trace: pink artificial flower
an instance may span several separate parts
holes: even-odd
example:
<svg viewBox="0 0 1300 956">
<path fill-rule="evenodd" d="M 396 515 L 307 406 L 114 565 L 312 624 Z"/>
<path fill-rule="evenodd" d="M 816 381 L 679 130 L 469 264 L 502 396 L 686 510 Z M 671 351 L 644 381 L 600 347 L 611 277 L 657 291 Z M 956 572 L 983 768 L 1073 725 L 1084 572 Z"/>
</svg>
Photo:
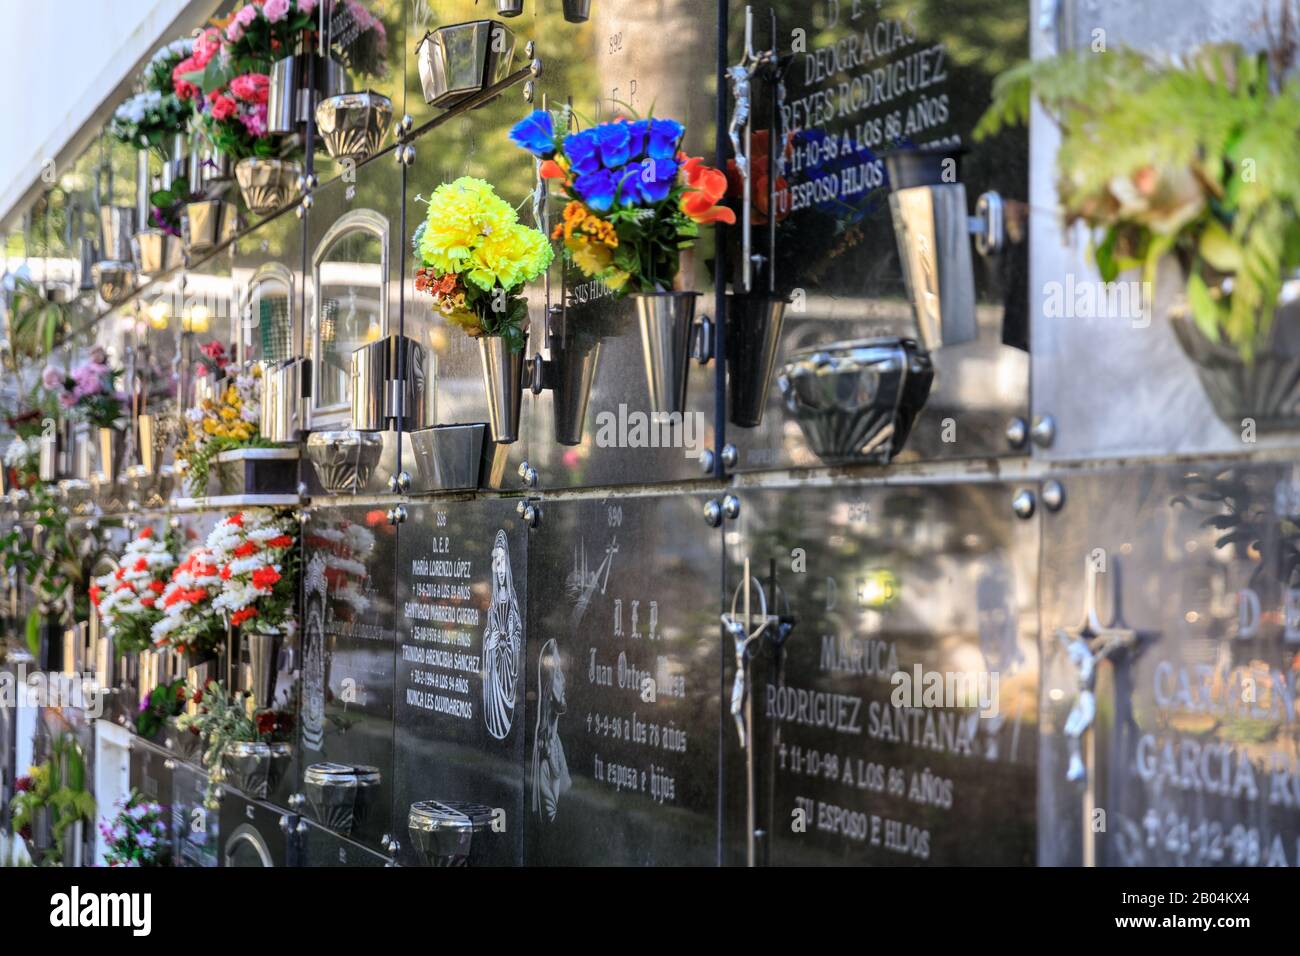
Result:
<svg viewBox="0 0 1300 956">
<path fill-rule="evenodd" d="M 235 78 L 230 83 L 230 90 L 234 97 L 245 102 L 257 104 L 262 104 L 268 102 L 269 90 L 269 75 L 254 73 L 248 73 Z"/>
<path fill-rule="evenodd" d="M 268 133 L 267 120 L 267 105 L 259 104 L 240 114 L 239 118 L 250 135 L 256 138 L 264 137 Z"/>
<path fill-rule="evenodd" d="M 48 389 L 61 388 L 64 380 L 64 374 L 55 367 L 47 365 L 42 373 L 42 383 Z"/>
<path fill-rule="evenodd" d="M 255 4 L 249 3 L 238 11 L 235 15 L 234 21 L 239 23 L 242 27 L 246 28 L 251 25 L 258 15 L 258 11 Z M 285 0 L 286 11 L 287 13 L 287 0 Z M 268 15 L 268 19 L 275 19 Z"/>
<path fill-rule="evenodd" d="M 262 13 L 269 22 L 276 23 L 286 18 L 289 12 L 291 5 L 289 0 L 267 0 L 262 9 Z"/>
<path fill-rule="evenodd" d="M 225 37 L 231 43 L 236 43 L 243 38 L 244 32 L 244 27 L 236 20 L 232 20 L 228 25 L 225 32 Z"/>
<path fill-rule="evenodd" d="M 209 95 L 211 116 L 218 121 L 226 120 L 237 113 L 237 105 L 235 100 L 218 92 Z"/>
<path fill-rule="evenodd" d="M 195 85 L 183 79 L 184 75 L 200 70 L 193 56 L 182 60 L 174 69 L 172 75 L 173 89 L 177 97 L 183 101 L 187 101 L 196 97 L 199 91 Z"/>
<path fill-rule="evenodd" d="M 311 14 L 317 6 L 317 0 L 298 0 L 298 11 L 304 14 Z"/>
<path fill-rule="evenodd" d="M 209 27 L 203 31 L 193 44 L 193 57 L 200 67 L 204 67 L 221 48 L 221 36 L 216 27 Z M 247 21 L 243 24 L 247 27 Z M 248 22 L 251 22 L 251 15 Z"/>
<path fill-rule="evenodd" d="M 70 408 L 74 406 L 78 400 L 74 393 L 64 391 L 59 396 L 59 402 L 62 407 L 66 408 Z"/>
</svg>

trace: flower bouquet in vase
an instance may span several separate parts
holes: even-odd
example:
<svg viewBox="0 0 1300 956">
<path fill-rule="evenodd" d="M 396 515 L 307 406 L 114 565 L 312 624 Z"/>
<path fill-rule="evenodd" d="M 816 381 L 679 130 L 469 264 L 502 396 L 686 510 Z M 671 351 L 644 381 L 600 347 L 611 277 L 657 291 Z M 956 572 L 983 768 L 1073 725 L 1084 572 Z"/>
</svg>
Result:
<svg viewBox="0 0 1300 956">
<path fill-rule="evenodd" d="M 161 599 L 177 562 L 169 542 L 157 536 L 151 527 L 145 527 L 127 546 L 116 569 L 94 579 L 89 591 L 89 597 L 112 644 L 114 656 L 139 653 L 154 647 L 153 626 L 163 618 Z"/>
<path fill-rule="evenodd" d="M 100 455 L 100 480 L 110 485 L 119 478 L 125 442 L 124 420 L 126 396 L 114 389 L 122 370 L 109 367 L 107 354 L 102 347 L 95 346 L 86 361 L 69 371 L 63 371 L 49 364 L 42 373 L 42 383 L 48 395 L 72 421 L 84 422 L 97 430 Z"/>
<path fill-rule="evenodd" d="M 154 647 L 178 651 L 186 657 L 192 670 L 214 660 L 226 637 L 226 626 L 220 614 L 213 606 L 215 599 L 221 592 L 223 583 L 219 566 L 210 548 L 196 545 L 178 564 L 160 597 L 163 616 L 150 627 Z"/>
<path fill-rule="evenodd" d="M 259 509 L 236 513 L 217 523 L 206 543 L 219 570 L 221 587 L 212 607 L 239 630 L 247 665 L 245 684 L 250 712 L 270 709 L 274 698 L 277 654 L 285 639 L 292 637 L 297 627 L 296 608 L 298 552 L 296 519 L 290 513 Z"/>
<path fill-rule="evenodd" d="M 726 193 L 726 176 L 679 151 L 685 128 L 673 119 L 619 119 L 575 132 L 561 132 L 571 126 L 572 114 L 565 110 L 558 125 L 550 112 L 537 110 L 514 125 L 509 138 L 539 159 L 541 177 L 559 181 L 568 203 L 552 238 L 563 240 L 564 254 L 586 277 L 602 282 L 616 296 L 631 295 L 636 302 L 652 408 L 657 412 L 680 413 L 685 409 L 688 366 L 698 292 L 676 290 L 681 251 L 693 245 L 701 222 L 734 222 L 734 212 L 716 203 Z"/>
<path fill-rule="evenodd" d="M 288 765 L 291 755 L 289 740 L 293 727 L 292 716 L 272 711 L 251 712 L 245 697 L 241 692 L 230 696 L 223 684 L 211 680 L 197 696 L 195 711 L 176 718 L 179 730 L 197 735 L 202 743 L 201 763 L 209 774 L 204 806 L 212 810 L 217 809 L 220 784 L 226 782 L 253 798 L 265 799 L 276 786 Z"/>
<path fill-rule="evenodd" d="M 438 187 L 428 200 L 428 214 L 413 236 L 414 251 L 422 264 L 416 273 L 416 289 L 433 295 L 435 311 L 478 341 L 494 441 L 505 443 L 517 441 L 527 333 L 528 309 L 523 287 L 546 271 L 554 256 L 547 237 L 538 230 L 519 223 L 515 210 L 497 195 L 490 183 L 467 176 Z"/>
<path fill-rule="evenodd" d="M 220 459 L 240 449 L 267 449 L 272 445 L 259 434 L 262 367 L 255 364 L 245 371 L 231 375 L 232 364 L 226 360 L 225 348 L 218 342 L 209 342 L 200 347 L 206 361 L 200 363 L 195 372 L 216 370 L 221 377 L 212 378 L 212 387 L 196 388 L 195 403 L 185 411 L 185 435 L 176 457 L 185 463 L 188 487 L 192 496 L 201 497 L 207 494 L 210 473 L 215 463 L 222 481 L 221 494 L 239 494 L 242 490 L 237 467 L 232 472 Z M 195 381 L 209 382 L 208 374 L 202 374 Z"/>
<path fill-rule="evenodd" d="M 235 174 L 248 209 L 255 215 L 266 215 L 289 203 L 303 169 L 293 157 L 297 143 L 275 135 L 269 126 L 270 77 L 265 71 L 262 60 L 232 52 L 228 28 L 225 38 L 211 27 L 195 43 L 195 54 L 179 68 L 175 78 L 178 94 L 193 101 L 200 129 L 216 150 L 236 161 Z"/>
<path fill-rule="evenodd" d="M 105 846 L 105 860 L 109 867 L 133 868 L 170 866 L 170 844 L 162 805 L 148 801 L 134 790 L 118 804 L 117 812 L 112 821 L 101 821 L 100 830 Z"/>
</svg>

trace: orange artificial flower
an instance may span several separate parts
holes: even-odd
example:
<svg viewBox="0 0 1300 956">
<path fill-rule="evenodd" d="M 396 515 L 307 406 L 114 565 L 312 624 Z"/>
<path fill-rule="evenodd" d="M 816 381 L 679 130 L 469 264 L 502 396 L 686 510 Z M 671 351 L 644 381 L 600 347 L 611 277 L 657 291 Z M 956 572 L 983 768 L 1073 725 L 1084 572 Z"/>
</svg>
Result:
<svg viewBox="0 0 1300 956">
<path fill-rule="evenodd" d="M 734 210 L 716 204 L 727 192 L 727 177 L 717 169 L 704 165 L 701 157 L 687 157 L 682 167 L 688 187 L 681 200 L 681 210 L 697 223 L 704 224 L 718 222 L 734 224 L 736 220 Z"/>
<path fill-rule="evenodd" d="M 556 179 L 567 180 L 568 173 L 560 163 L 553 159 L 546 159 L 540 165 L 539 175 L 544 179 Z"/>
</svg>

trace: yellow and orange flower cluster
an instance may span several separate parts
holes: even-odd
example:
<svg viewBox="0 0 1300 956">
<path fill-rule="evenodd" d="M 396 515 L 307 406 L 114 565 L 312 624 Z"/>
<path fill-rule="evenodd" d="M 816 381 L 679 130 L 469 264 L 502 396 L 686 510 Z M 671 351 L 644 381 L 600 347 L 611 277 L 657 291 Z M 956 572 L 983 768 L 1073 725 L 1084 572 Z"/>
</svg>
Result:
<svg viewBox="0 0 1300 956">
<path fill-rule="evenodd" d="M 613 224 L 589 211 L 582 203 L 575 200 L 568 203 L 564 211 L 564 221 L 556 226 L 551 238 L 555 240 L 563 239 L 574 262 L 585 274 L 593 276 L 604 274 L 606 284 L 615 289 L 621 288 L 629 278 L 629 273 L 613 266 L 613 255 L 620 242 Z"/>
</svg>

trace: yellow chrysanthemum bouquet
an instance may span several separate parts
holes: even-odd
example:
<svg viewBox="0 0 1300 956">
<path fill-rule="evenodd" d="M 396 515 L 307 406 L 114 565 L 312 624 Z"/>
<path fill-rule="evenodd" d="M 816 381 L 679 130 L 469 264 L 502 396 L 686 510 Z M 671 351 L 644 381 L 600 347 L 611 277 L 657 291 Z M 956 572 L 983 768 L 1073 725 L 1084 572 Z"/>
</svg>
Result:
<svg viewBox="0 0 1300 956">
<path fill-rule="evenodd" d="M 516 211 L 498 196 L 491 184 L 473 177 L 464 177 L 438 187 L 428 199 L 428 214 L 413 236 L 414 252 L 423 264 L 416 272 L 416 289 L 433 295 L 435 310 L 473 337 L 496 336 L 505 339 L 513 353 L 523 351 L 526 336 L 527 304 L 522 294 L 525 284 L 543 274 L 553 259 L 553 249 L 543 232 L 519 223 Z"/>
<path fill-rule="evenodd" d="M 202 494 L 206 487 L 211 464 L 221 452 L 244 447 L 259 447 L 270 444 L 261 438 L 259 428 L 260 414 L 261 368 L 255 363 L 249 370 L 221 379 L 215 398 L 202 398 L 185 412 L 186 434 L 177 456 L 188 463 L 189 483 L 195 494 Z"/>
</svg>

